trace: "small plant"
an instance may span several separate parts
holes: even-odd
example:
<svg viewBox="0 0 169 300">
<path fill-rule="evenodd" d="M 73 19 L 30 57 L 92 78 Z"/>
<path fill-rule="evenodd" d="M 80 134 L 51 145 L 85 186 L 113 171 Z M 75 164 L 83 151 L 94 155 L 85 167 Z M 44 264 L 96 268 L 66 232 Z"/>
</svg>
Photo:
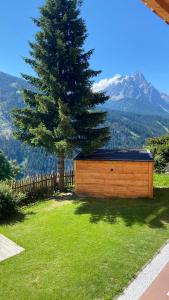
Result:
<svg viewBox="0 0 169 300">
<path fill-rule="evenodd" d="M 22 193 L 14 193 L 10 187 L 7 183 L 2 182 L 1 184 L 0 182 L 0 221 L 8 220 L 17 213 L 19 203 L 22 202 L 25 197 L 26 196 Z"/>
</svg>

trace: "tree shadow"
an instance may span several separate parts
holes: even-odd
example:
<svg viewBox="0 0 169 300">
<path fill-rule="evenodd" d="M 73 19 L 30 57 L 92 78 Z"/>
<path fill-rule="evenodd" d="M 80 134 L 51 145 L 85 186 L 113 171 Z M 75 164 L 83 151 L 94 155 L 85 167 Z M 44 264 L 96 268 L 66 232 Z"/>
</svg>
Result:
<svg viewBox="0 0 169 300">
<path fill-rule="evenodd" d="M 153 228 L 166 228 L 167 224 L 169 224 L 169 189 L 167 188 L 165 189 L 156 189 L 154 199 L 150 199 L 146 198 L 142 199 L 116 199 L 118 198 L 110 199 L 105 199 L 83 198 L 76 202 L 79 204 L 74 214 L 80 215 L 87 214 L 90 216 L 90 222 L 95 224 L 101 221 L 106 222 L 110 224 L 116 224 L 121 218 L 126 226 L 131 226 L 135 224 L 145 224 Z"/>
<path fill-rule="evenodd" d="M 30 216 L 35 214 L 34 212 L 30 211 L 31 212 L 26 212 L 26 213 L 20 210 L 19 210 L 17 211 L 16 211 L 14 215 L 12 217 L 4 219 L 5 220 L 0 220 L 0 225 L 2 226 L 11 225 L 15 225 L 17 223 L 22 222 Z"/>
</svg>

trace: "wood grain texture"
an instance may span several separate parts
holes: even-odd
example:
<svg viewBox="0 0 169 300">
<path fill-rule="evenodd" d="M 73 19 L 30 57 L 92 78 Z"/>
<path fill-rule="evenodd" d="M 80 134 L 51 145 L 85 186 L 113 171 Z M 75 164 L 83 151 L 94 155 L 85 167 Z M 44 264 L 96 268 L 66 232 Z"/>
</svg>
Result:
<svg viewBox="0 0 169 300">
<path fill-rule="evenodd" d="M 106 197 L 136 197 L 148 197 L 153 198 L 153 162 L 140 162 L 118 161 L 81 161 L 75 160 L 75 190 L 77 194 L 81 195 L 92 196 L 101 198 Z"/>
<path fill-rule="evenodd" d="M 149 197 L 152 198 L 153 198 L 154 194 L 154 189 L 153 185 L 154 179 L 153 181 L 154 177 L 154 164 L 153 162 L 149 162 Z"/>
<path fill-rule="evenodd" d="M 159 16 L 167 23 L 169 24 L 169 0 L 142 0 L 149 8 Z"/>
</svg>

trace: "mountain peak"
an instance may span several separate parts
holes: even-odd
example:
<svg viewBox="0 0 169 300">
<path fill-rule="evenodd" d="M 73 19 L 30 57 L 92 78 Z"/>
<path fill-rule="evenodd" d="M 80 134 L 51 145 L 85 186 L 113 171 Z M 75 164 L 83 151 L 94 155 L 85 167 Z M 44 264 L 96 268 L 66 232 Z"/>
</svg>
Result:
<svg viewBox="0 0 169 300">
<path fill-rule="evenodd" d="M 140 72 L 137 72 L 133 74 L 128 76 L 129 75 L 123 75 L 117 74 L 111 78 L 106 78 L 101 80 L 93 85 L 93 89 L 95 92 L 102 91 L 106 90 L 106 89 L 117 85 L 120 84 L 126 83 L 127 84 L 132 82 L 136 82 L 137 86 L 142 85 L 145 87 L 147 87 L 149 84 L 147 80 L 146 80 L 144 75 Z"/>
<path fill-rule="evenodd" d="M 109 87 L 109 86 L 116 85 L 119 83 L 124 80 L 125 76 L 122 76 L 121 74 L 117 74 L 115 75 L 111 78 L 106 78 L 101 80 L 93 85 L 93 89 L 95 92 L 102 91 Z"/>
<path fill-rule="evenodd" d="M 141 80 L 145 81 L 146 80 L 144 75 L 142 74 L 144 73 L 138 72 L 135 73 L 131 76 L 137 80 Z"/>
<path fill-rule="evenodd" d="M 137 72 L 128 76 L 116 75 L 109 79 L 104 79 L 97 83 L 93 87 L 94 91 L 104 91 L 109 98 L 109 99 L 104 105 L 105 108 L 116 110 L 141 114 L 154 115 L 158 115 L 162 116 L 169 117 L 169 96 L 165 95 L 161 93 L 150 83 L 146 80 L 144 75 L 140 72 Z"/>
</svg>

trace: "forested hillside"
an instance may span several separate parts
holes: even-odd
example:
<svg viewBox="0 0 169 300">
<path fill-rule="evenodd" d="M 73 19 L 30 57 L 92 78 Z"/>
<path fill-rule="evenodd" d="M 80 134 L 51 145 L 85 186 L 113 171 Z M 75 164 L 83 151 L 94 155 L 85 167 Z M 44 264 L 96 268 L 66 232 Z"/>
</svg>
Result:
<svg viewBox="0 0 169 300">
<path fill-rule="evenodd" d="M 0 72 L 0 148 L 5 154 L 9 159 L 15 160 L 23 166 L 23 175 L 33 175 L 39 173 L 48 173 L 56 170 L 57 162 L 57 158 L 50 155 L 46 153 L 44 149 L 37 149 L 29 147 L 23 144 L 15 139 L 12 134 L 13 129 L 13 125 L 11 115 L 12 109 L 18 107 L 23 107 L 22 94 L 22 88 L 28 87 L 27 83 L 23 80 L 19 78 Z M 67 165 L 71 164 L 68 159 Z"/>
<path fill-rule="evenodd" d="M 108 111 L 108 124 L 110 125 L 112 138 L 110 142 L 109 141 L 109 146 L 115 148 L 119 147 L 124 148 L 141 148 L 144 144 L 146 139 L 151 137 L 158 136 L 169 133 L 169 120 L 158 116 L 138 115 L 140 114 L 127 113 L 116 111 Z"/>
<path fill-rule="evenodd" d="M 44 151 L 44 149 L 39 149 L 31 148 L 16 141 L 12 135 L 13 125 L 12 127 L 11 110 L 15 107 L 21 107 L 23 104 L 21 95 L 21 91 L 26 85 L 25 81 L 21 79 L 2 73 L 0 73 L 0 149 L 2 149 L 9 159 L 17 160 L 17 162 L 23 165 L 23 175 L 31 175 L 39 173 L 47 173 L 56 170 L 57 159 Z M 122 112 L 109 109 L 108 112 L 107 123 L 110 125 L 112 138 L 107 146 L 115 148 L 119 147 L 124 148 L 139 148 L 143 146 L 146 138 L 167 134 L 169 131 L 169 119 L 158 116 L 138 114 L 127 112 Z M 68 159 L 67 165 L 71 166 L 71 162 Z"/>
</svg>

